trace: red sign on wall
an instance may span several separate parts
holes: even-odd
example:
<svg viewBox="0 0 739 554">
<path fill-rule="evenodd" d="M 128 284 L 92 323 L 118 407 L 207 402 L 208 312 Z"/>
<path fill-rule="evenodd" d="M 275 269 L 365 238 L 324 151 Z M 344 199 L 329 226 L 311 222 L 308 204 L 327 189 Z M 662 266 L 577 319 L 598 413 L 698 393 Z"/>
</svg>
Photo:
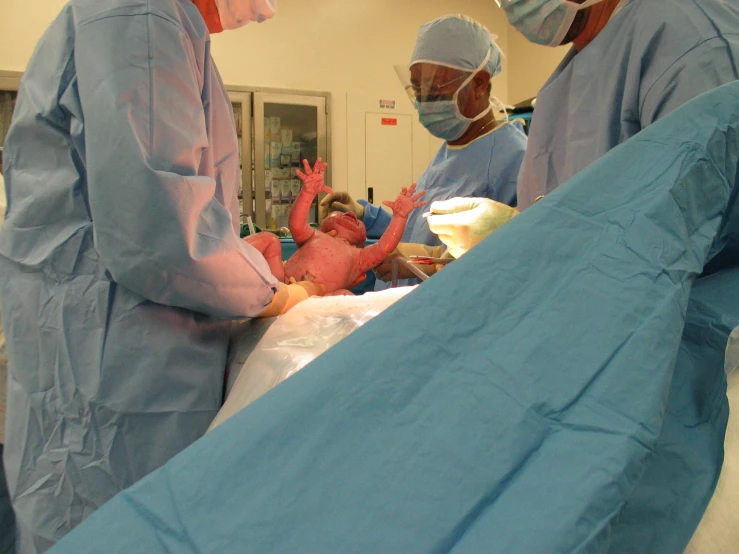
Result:
<svg viewBox="0 0 739 554">
<path fill-rule="evenodd" d="M 381 120 L 381 124 L 383 125 L 396 126 L 397 124 L 397 119 L 395 118 L 382 118 Z"/>
</svg>

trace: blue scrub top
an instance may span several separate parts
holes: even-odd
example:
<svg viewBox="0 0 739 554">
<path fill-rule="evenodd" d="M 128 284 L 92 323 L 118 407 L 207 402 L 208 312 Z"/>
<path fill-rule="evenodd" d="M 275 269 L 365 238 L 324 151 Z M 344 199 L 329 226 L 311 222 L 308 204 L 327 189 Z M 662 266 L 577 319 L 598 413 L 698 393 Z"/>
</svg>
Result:
<svg viewBox="0 0 739 554">
<path fill-rule="evenodd" d="M 705 92 L 739 78 L 739 3 L 733 0 L 625 0 L 605 27 L 589 45 L 580 52 L 572 49 L 539 93 L 529 132 L 528 149 L 524 158 L 518 183 L 518 202 L 521 209 L 529 207 L 539 195 L 545 195 L 616 146 L 687 101 Z"/>
<path fill-rule="evenodd" d="M 519 121 L 507 122 L 465 146 L 453 146 L 443 143 L 429 166 L 417 181 L 417 191 L 426 191 L 422 198 L 429 206 L 432 202 L 458 197 L 486 197 L 512 206 L 516 205 L 516 182 L 528 140 Z M 422 216 L 426 208 L 414 210 L 410 215 L 401 241 L 434 246 L 442 244 L 437 235 L 431 232 L 426 221 Z M 379 237 L 389 224 L 391 216 L 387 211 L 363 202 L 365 206 L 364 222 L 369 234 Z M 386 289 L 389 284 L 377 281 L 375 290 Z M 417 279 L 402 280 L 401 284 L 419 283 Z"/>
</svg>

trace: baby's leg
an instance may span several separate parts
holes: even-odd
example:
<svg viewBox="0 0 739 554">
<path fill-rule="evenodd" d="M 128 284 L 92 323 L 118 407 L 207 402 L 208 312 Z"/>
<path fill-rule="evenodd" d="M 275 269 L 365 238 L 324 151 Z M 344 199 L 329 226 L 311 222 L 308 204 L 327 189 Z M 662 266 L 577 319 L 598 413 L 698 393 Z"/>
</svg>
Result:
<svg viewBox="0 0 739 554">
<path fill-rule="evenodd" d="M 279 239 L 275 234 L 267 232 L 261 232 L 254 235 L 250 235 L 244 238 L 245 241 L 260 252 L 264 256 L 273 275 L 283 283 L 285 279 L 284 265 L 282 261 L 281 244 Z"/>
</svg>

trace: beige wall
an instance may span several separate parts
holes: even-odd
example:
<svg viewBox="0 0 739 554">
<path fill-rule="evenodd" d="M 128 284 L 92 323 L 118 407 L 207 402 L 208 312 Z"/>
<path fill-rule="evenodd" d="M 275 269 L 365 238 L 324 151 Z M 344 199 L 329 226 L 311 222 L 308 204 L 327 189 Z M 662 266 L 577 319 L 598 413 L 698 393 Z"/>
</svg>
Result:
<svg viewBox="0 0 739 554">
<path fill-rule="evenodd" d="M 62 0 L 38 0 L 31 2 L 23 0 L 0 0 L 0 70 L 23 71 L 36 43 L 66 2 Z"/>
<path fill-rule="evenodd" d="M 494 3 L 481 0 L 280 0 L 276 17 L 268 22 L 213 37 L 213 54 L 225 82 L 229 84 L 326 91 L 331 93 L 333 186 L 340 190 L 354 189 L 356 184 L 348 182 L 346 95 L 351 92 L 397 94 L 401 89 L 393 65 L 408 63 L 415 41 L 418 27 L 427 21 L 449 13 L 465 13 L 486 25 L 490 31 L 499 35 L 500 46 L 504 49 L 508 26 L 503 13 L 495 8 Z M 504 71 L 493 83 L 496 93 L 505 101 L 508 85 L 507 76 Z"/>
<path fill-rule="evenodd" d="M 529 45 L 507 22 L 503 11 L 497 8 L 492 0 L 280 0 L 277 17 L 263 24 L 251 24 L 242 29 L 213 36 L 213 54 L 226 84 L 323 91 L 331 93 L 333 185 L 339 189 L 347 187 L 347 144 L 346 93 L 354 92 L 398 93 L 400 87 L 393 65 L 407 63 L 413 48 L 418 27 L 424 22 L 449 13 L 464 13 L 478 20 L 499 36 L 498 43 L 506 54 L 503 73 L 493 80 L 494 93 L 505 102 L 516 102 L 535 93 L 562 56 L 561 49 L 552 50 Z M 36 42 L 64 4 L 65 0 L 0 0 L 0 69 L 23 71 Z"/>
</svg>

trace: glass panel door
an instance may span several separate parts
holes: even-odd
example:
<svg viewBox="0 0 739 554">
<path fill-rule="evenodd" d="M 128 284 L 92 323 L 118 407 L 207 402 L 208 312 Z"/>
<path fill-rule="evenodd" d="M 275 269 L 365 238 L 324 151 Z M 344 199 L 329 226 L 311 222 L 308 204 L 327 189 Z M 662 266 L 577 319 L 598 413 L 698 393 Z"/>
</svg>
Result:
<svg viewBox="0 0 739 554">
<path fill-rule="evenodd" d="M 279 229 L 287 226 L 290 210 L 301 188 L 301 183 L 296 174 L 296 170 L 302 168 L 302 160 L 307 159 L 312 166 L 318 157 L 328 162 L 327 155 L 326 97 L 269 93 L 254 93 L 255 163 L 255 212 L 257 224 L 267 229 Z M 317 200 L 311 209 L 310 222 L 315 223 L 318 219 Z M 326 184 L 330 187 L 330 178 L 327 173 Z"/>
</svg>

